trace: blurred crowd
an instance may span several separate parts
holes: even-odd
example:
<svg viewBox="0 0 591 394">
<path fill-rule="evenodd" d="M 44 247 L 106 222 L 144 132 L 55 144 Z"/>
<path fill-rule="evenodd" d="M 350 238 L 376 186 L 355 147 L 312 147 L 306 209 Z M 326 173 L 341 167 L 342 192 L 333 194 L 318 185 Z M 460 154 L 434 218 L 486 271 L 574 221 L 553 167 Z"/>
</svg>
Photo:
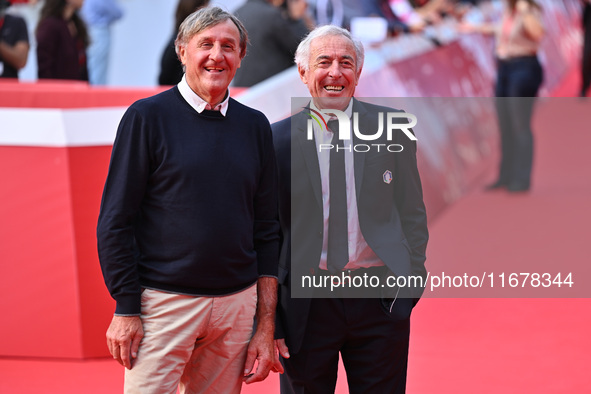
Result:
<svg viewBox="0 0 591 394">
<path fill-rule="evenodd" d="M 233 82 L 234 86 L 249 87 L 261 82 L 284 70 L 293 66 L 293 54 L 300 40 L 315 26 L 330 24 L 344 27 L 368 45 L 407 35 L 421 36 L 433 46 L 444 45 L 459 34 L 482 32 L 475 27 L 501 20 L 503 8 L 509 0 L 240 0 L 238 8 L 233 11 L 246 25 L 250 39 L 247 55 Z M 29 51 L 35 50 L 37 66 L 37 78 L 78 80 L 87 81 L 93 85 L 106 85 L 112 41 L 112 26 L 125 16 L 122 6 L 115 0 L 0 0 L 0 77 L 18 78 L 18 72 L 26 65 Z M 210 0 L 177 0 L 173 28 L 165 47 L 152 49 L 158 51 L 160 60 L 157 82 L 161 85 L 173 85 L 179 82 L 183 71 L 177 56 L 174 43 L 178 28 L 185 17 L 197 9 L 209 4 Z M 580 95 L 585 95 L 591 81 L 589 31 L 591 16 L 589 0 L 580 0 L 585 10 L 582 14 L 586 40 L 582 58 L 583 82 Z M 27 28 L 24 18 L 11 11 L 17 7 L 35 7 L 39 14 L 36 26 Z M 34 37 L 29 37 L 29 32 L 34 32 Z"/>
</svg>

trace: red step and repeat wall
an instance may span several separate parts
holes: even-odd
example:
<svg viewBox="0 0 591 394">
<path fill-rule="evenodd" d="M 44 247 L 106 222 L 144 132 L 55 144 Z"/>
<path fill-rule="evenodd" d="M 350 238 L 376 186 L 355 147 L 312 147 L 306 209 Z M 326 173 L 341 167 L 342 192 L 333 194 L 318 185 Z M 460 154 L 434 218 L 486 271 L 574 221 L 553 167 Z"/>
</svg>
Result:
<svg viewBox="0 0 591 394">
<path fill-rule="evenodd" d="M 97 256 L 95 231 L 103 185 L 107 172 L 110 153 L 118 122 L 126 108 L 135 100 L 155 94 L 162 89 L 128 89 L 94 88 L 81 83 L 51 82 L 25 83 L 3 80 L 0 84 L 0 308 L 3 318 L 0 327 L 0 356 L 87 358 L 108 356 L 104 335 L 114 310 L 114 303 L 104 286 Z M 393 103 L 418 116 L 419 159 L 428 210 L 431 219 L 472 187 L 479 184 L 494 165 L 496 158 L 496 128 L 491 98 L 472 100 L 459 97 L 490 97 L 494 78 L 494 67 L 489 40 L 480 36 L 469 36 L 407 59 L 387 62 L 382 66 L 365 71 L 357 91 L 360 97 L 421 97 Z M 547 92 L 577 62 L 577 14 L 569 0 L 562 6 L 550 6 L 552 20 L 560 22 L 560 27 L 552 26 L 542 55 L 547 73 Z M 231 92 L 248 105 L 258 106 L 273 122 L 289 114 L 289 104 L 280 109 L 274 107 L 280 96 L 301 92 L 302 85 L 296 72 L 268 87 Z"/>
</svg>

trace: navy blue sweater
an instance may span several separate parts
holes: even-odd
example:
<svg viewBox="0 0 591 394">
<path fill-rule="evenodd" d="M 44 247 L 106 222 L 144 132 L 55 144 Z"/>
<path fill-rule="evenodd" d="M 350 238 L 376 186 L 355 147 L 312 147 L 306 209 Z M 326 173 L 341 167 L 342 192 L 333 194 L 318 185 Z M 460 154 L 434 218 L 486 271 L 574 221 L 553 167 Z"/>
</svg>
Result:
<svg viewBox="0 0 591 394">
<path fill-rule="evenodd" d="M 210 296 L 230 294 L 252 285 L 259 276 L 276 276 L 278 250 L 277 192 L 276 167 L 270 125 L 262 113 L 230 99 L 226 118 L 217 112 L 207 110 L 199 115 L 183 98 L 176 87 L 136 103 L 127 110 L 120 123 L 113 147 L 109 171 L 103 194 L 97 230 L 99 259 L 107 287 L 117 303 L 116 314 L 140 314 L 141 287 L 145 287 L 184 294 Z"/>
</svg>

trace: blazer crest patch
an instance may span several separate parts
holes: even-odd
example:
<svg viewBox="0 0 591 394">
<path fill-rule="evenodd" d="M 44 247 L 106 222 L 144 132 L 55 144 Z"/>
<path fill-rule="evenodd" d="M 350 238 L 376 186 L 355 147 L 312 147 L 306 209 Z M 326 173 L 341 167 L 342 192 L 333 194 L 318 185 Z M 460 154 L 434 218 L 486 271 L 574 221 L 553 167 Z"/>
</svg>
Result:
<svg viewBox="0 0 591 394">
<path fill-rule="evenodd" d="M 389 184 L 391 183 L 393 178 L 392 173 L 390 170 L 386 170 L 383 174 L 383 179 L 384 183 Z"/>
</svg>

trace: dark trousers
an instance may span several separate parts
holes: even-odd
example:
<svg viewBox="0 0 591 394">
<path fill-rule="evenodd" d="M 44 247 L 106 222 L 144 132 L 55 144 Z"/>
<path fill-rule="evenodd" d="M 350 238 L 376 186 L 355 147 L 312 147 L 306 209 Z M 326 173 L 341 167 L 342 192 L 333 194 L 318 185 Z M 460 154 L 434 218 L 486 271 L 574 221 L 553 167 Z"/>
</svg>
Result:
<svg viewBox="0 0 591 394">
<path fill-rule="evenodd" d="M 581 96 L 585 96 L 591 85 L 591 4 L 585 3 L 583 11 L 582 21 L 583 33 L 582 69 L 582 75 Z"/>
<path fill-rule="evenodd" d="M 543 79 L 543 70 L 536 56 L 529 56 L 507 60 L 499 60 L 497 82 L 495 91 L 497 114 L 501 136 L 501 159 L 498 182 L 507 185 L 515 184 L 529 187 L 533 160 L 533 137 L 531 125 L 534 103 Z"/>
<path fill-rule="evenodd" d="M 328 298 L 318 298 L 312 300 L 302 348 L 288 359 L 283 359 L 285 374 L 281 375 L 281 393 L 314 394 L 334 393 L 337 378 L 339 351 L 346 371 L 350 393 L 380 393 L 405 393 L 410 327 L 410 318 L 399 319 L 384 307 L 380 299 Z M 413 302 L 411 299 L 399 299 L 395 301 L 410 310 Z"/>
</svg>

